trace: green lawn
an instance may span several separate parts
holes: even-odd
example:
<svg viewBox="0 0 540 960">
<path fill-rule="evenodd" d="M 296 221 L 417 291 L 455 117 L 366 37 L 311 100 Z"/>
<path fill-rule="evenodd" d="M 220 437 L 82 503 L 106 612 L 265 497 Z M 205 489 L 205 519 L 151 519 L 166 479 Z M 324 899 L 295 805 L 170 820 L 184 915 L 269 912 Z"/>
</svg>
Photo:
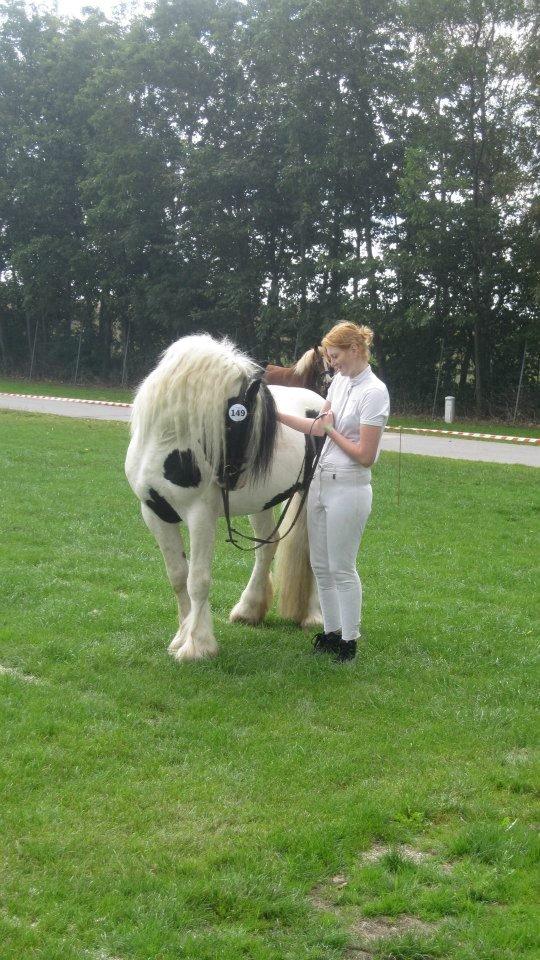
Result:
<svg viewBox="0 0 540 960">
<path fill-rule="evenodd" d="M 0 378 L 0 392 L 95 399 L 125 402 L 132 402 L 134 390 L 130 388 L 77 385 L 47 381 L 45 382 Z M 425 427 L 433 429 L 449 429 L 516 436 L 540 437 L 540 427 L 531 423 L 522 423 L 514 424 L 497 421 L 459 420 L 450 425 L 445 423 L 443 419 L 432 419 L 428 417 L 404 416 L 397 414 L 390 417 L 389 425 L 394 426 Z"/>
<path fill-rule="evenodd" d="M 537 473 L 520 467 L 403 456 L 400 508 L 396 502 L 397 456 L 383 453 L 374 477 L 375 504 L 361 554 L 365 609 L 363 646 L 355 666 L 310 656 L 308 638 L 274 613 L 262 629 L 228 624 L 227 614 L 248 578 L 250 559 L 218 539 L 212 596 L 220 656 L 211 662 L 179 666 L 165 652 L 175 628 L 175 606 L 158 552 L 123 476 L 126 425 L 2 413 L 0 419 L 3 548 L 0 555 L 2 753 L 0 807 L 2 850 L 0 937 L 2 960 L 434 960 L 538 960 L 535 888 L 539 816 L 535 801 L 536 614 L 534 564 L 538 530 L 534 512 Z"/>
</svg>

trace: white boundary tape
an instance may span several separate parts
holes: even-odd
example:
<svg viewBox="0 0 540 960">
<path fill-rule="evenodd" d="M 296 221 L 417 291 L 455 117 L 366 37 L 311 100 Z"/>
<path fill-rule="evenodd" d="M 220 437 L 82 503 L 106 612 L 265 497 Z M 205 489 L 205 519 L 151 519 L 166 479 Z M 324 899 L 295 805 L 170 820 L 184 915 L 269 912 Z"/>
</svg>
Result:
<svg viewBox="0 0 540 960">
<path fill-rule="evenodd" d="M 492 434 L 437 429 L 394 426 L 387 426 L 386 430 L 392 432 L 411 433 L 464 438 L 500 441 L 534 445 L 540 445 L 540 438 L 522 437 L 508 435 Z M 37 395 L 0 392 L 0 396 L 4 396 L 25 399 L 52 400 L 71 403 L 89 404 L 115 407 L 128 408 L 132 407 L 131 403 L 77 398 L 69 398 Z"/>
<path fill-rule="evenodd" d="M 416 428 L 407 426 L 403 427 L 399 426 L 387 426 L 385 430 L 396 432 L 435 435 L 445 437 L 456 437 L 497 441 L 503 441 L 534 445 L 540 445 L 540 438 L 522 437 L 508 435 L 492 434 L 426 428 Z"/>
<path fill-rule="evenodd" d="M 52 396 L 23 394 L 0 392 L 0 396 L 13 397 L 23 399 L 28 399 L 51 400 L 72 403 L 90 404 L 97 405 L 118 407 L 127 408 L 131 408 L 131 403 L 109 401 L 78 398 L 69 398 Z"/>
</svg>

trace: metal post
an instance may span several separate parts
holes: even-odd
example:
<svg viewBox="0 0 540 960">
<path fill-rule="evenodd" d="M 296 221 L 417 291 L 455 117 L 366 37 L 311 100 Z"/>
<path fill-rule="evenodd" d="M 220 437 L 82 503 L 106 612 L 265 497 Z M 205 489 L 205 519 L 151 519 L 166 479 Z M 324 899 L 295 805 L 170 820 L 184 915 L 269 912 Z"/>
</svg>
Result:
<svg viewBox="0 0 540 960">
<path fill-rule="evenodd" d="M 37 319 L 35 327 L 34 340 L 32 352 L 30 369 L 29 376 L 29 380 L 33 379 L 32 378 L 34 364 L 35 352 L 36 350 L 37 334 L 39 322 L 39 319 Z"/>
<path fill-rule="evenodd" d="M 127 358 L 130 338 L 131 320 L 129 320 L 124 353 L 121 384 L 123 386 L 125 385 L 127 362 Z"/>
<path fill-rule="evenodd" d="M 521 390 L 525 363 L 527 347 L 527 340 L 525 342 L 522 361 L 520 374 L 515 406 L 513 418 L 513 423 L 515 423 L 517 415 L 518 408 Z"/>
<path fill-rule="evenodd" d="M 78 375 L 79 363 L 80 359 L 81 347 L 83 331 L 84 324 L 82 322 L 79 335 L 77 356 L 76 361 L 76 365 L 73 383 L 76 384 Z"/>
<path fill-rule="evenodd" d="M 397 506 L 400 507 L 400 497 L 401 475 L 401 464 L 402 442 L 402 428 L 400 425 L 399 440 L 398 467 L 398 474 L 397 497 Z"/>
<path fill-rule="evenodd" d="M 444 348 L 444 338 L 441 343 L 441 352 L 438 369 L 435 393 L 433 405 L 432 410 L 432 419 L 436 418 L 435 417 L 435 413 L 438 394 L 442 363 Z"/>
</svg>

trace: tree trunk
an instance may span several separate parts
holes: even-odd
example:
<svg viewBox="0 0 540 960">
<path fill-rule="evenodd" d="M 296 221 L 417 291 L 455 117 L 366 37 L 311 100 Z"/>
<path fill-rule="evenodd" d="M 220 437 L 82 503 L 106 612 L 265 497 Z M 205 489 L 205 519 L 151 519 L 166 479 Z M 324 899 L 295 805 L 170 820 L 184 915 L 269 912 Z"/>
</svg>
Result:
<svg viewBox="0 0 540 960">
<path fill-rule="evenodd" d="M 489 352 L 486 341 L 486 334 L 484 324 L 484 318 L 482 314 L 481 306 L 479 305 L 474 318 L 474 353 L 475 375 L 475 403 L 477 416 L 485 414 L 487 407 L 487 403 L 489 379 Z"/>
<path fill-rule="evenodd" d="M 461 366 L 458 389 L 458 395 L 462 397 L 466 386 L 468 373 L 472 356 L 473 348 L 473 335 L 468 337 Z"/>
<path fill-rule="evenodd" d="M 372 219 L 370 207 L 366 210 L 365 225 L 365 237 L 367 252 L 368 278 L 368 294 L 370 309 L 370 320 L 371 324 L 376 324 L 378 311 L 378 305 L 377 282 L 375 274 L 375 266 L 373 252 L 372 229 Z"/>
<path fill-rule="evenodd" d="M 492 297 L 493 283 L 490 266 L 493 246 L 487 214 L 492 205 L 492 189 L 488 172 L 489 163 L 486 159 L 486 147 L 488 143 L 486 108 L 486 75 L 484 65 L 479 78 L 472 71 L 469 82 L 469 142 L 472 183 L 473 206 L 475 213 L 471 235 L 472 273 L 471 280 L 474 323 L 475 398 L 477 415 L 485 414 L 491 394 L 491 348 L 489 334 L 492 322 Z M 482 30 L 482 23 L 478 23 L 473 41 L 477 52 Z M 493 42 L 493 31 L 489 40 Z"/>
<path fill-rule="evenodd" d="M 341 211 L 337 210 L 334 213 L 334 220 L 332 238 L 329 253 L 333 265 L 330 272 L 330 282 L 329 289 L 331 300 L 336 309 L 338 304 L 340 288 L 341 288 L 341 270 L 334 265 L 340 260 L 340 254 L 342 237 L 341 232 Z"/>
<path fill-rule="evenodd" d="M 361 260 L 361 229 L 357 227 L 355 233 L 355 256 L 357 264 L 359 264 Z M 353 279 L 353 299 L 356 300 L 358 299 L 359 284 L 358 276 L 355 272 Z"/>
<path fill-rule="evenodd" d="M 5 372 L 7 368 L 7 353 L 5 343 L 4 333 L 3 326 L 3 320 L 0 316 L 0 351 L 2 367 Z"/>
</svg>

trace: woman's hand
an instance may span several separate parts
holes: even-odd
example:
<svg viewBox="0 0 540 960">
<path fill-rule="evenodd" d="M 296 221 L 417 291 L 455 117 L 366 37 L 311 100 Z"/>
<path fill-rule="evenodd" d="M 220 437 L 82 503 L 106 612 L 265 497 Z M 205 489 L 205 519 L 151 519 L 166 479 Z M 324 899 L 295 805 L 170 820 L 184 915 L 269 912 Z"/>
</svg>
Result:
<svg viewBox="0 0 540 960">
<path fill-rule="evenodd" d="M 323 436 L 323 426 L 319 427 L 319 423 L 327 421 L 327 414 L 330 408 L 330 404 L 328 400 L 323 407 L 324 414 L 320 420 L 277 411 L 277 421 L 285 425 L 308 435 Z M 330 413 L 331 420 L 329 425 L 333 425 L 333 417 Z"/>
<path fill-rule="evenodd" d="M 325 427 L 334 427 L 334 417 L 332 411 L 328 411 L 328 412 L 319 417 L 315 422 L 312 432 L 313 435 L 318 436 L 326 436 Z"/>
</svg>

